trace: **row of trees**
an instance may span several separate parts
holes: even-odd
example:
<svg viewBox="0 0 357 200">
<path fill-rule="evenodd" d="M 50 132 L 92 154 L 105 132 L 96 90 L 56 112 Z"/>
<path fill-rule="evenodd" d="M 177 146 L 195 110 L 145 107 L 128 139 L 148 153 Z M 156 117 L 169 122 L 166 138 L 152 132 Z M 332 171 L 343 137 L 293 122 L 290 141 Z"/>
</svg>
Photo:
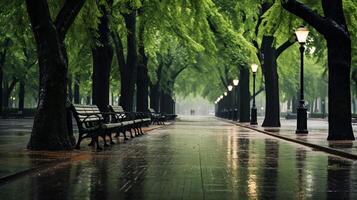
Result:
<svg viewBox="0 0 357 200">
<path fill-rule="evenodd" d="M 294 29 L 302 24 L 310 24 L 312 31 L 308 44 L 308 63 L 312 73 L 307 91 L 313 99 L 327 95 L 323 85 L 329 84 L 329 101 L 330 139 L 351 139 L 353 135 L 351 126 L 350 87 L 351 54 L 356 48 L 356 42 L 349 35 L 347 29 L 356 34 L 356 3 L 346 0 L 342 9 L 342 0 L 335 3 L 308 1 L 304 2 L 312 9 L 294 0 L 245 0 L 237 2 L 228 0 L 174 0 L 169 2 L 156 0 L 83 0 L 71 1 L 27 0 L 23 3 L 6 0 L 1 2 L 0 23 L 0 79 L 2 85 L 0 93 L 9 96 L 16 87 L 23 95 L 19 95 L 38 103 L 31 139 L 28 146 L 31 149 L 71 149 L 73 138 L 69 124 L 70 114 L 66 110 L 67 99 L 71 99 L 74 103 L 96 103 L 104 112 L 107 104 L 114 103 L 119 96 L 119 103 L 126 111 L 146 111 L 150 107 L 163 112 L 173 112 L 174 93 L 184 96 L 191 94 L 201 95 L 213 102 L 238 75 L 241 91 L 241 117 L 249 119 L 249 102 L 251 97 L 265 91 L 266 103 L 266 114 L 263 126 L 280 126 L 280 113 L 279 102 L 284 101 L 296 101 L 298 66 L 297 45 L 293 35 Z M 258 90 L 256 94 L 250 94 L 249 64 L 258 62 L 262 67 L 262 73 L 258 73 Z M 357 66 L 352 64 L 352 78 L 357 81 Z M 330 7 L 337 8 L 336 12 L 330 13 Z M 1 101 L 1 107 L 9 104 Z"/>
</svg>

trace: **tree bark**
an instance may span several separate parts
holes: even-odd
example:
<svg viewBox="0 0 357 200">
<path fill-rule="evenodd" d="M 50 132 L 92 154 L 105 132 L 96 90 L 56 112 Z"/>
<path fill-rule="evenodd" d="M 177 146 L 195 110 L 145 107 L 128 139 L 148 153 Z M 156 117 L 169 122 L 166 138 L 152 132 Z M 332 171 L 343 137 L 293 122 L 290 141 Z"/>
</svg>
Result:
<svg viewBox="0 0 357 200">
<path fill-rule="evenodd" d="M 172 92 L 163 92 L 161 96 L 160 106 L 161 108 L 160 107 L 160 112 L 166 114 L 174 114 L 173 111 L 172 106 L 173 108 L 173 99 L 170 93 Z"/>
<path fill-rule="evenodd" d="M 282 4 L 285 9 L 290 12 L 301 18 L 311 25 L 320 33 L 324 36 L 327 42 L 328 54 L 328 67 L 329 83 L 328 87 L 329 109 L 328 117 L 329 125 L 329 131 L 328 140 L 355 140 L 353 133 L 351 121 L 351 99 L 350 84 L 351 62 L 351 41 L 344 15 L 342 0 L 329 1 L 327 0 L 321 0 L 324 13 L 324 18 L 303 4 L 295 0 L 289 0 Z"/>
<path fill-rule="evenodd" d="M 245 67 L 242 67 L 240 70 L 240 113 L 240 117 L 239 121 L 242 122 L 250 122 L 250 104 L 249 79 L 249 68 Z"/>
<path fill-rule="evenodd" d="M 164 67 L 163 63 L 159 63 L 159 65 L 157 69 L 156 70 L 157 82 L 154 84 L 151 83 L 150 86 L 150 107 L 154 109 L 156 112 L 160 112 L 160 108 L 161 92 L 160 86 L 162 74 L 163 68 Z"/>
<path fill-rule="evenodd" d="M 148 70 L 147 66 L 148 60 L 147 56 L 145 55 L 144 36 L 144 31 L 145 25 L 143 19 L 141 19 L 141 21 L 139 29 L 139 39 L 138 44 L 139 42 L 138 51 L 138 60 L 137 83 L 136 81 L 137 87 L 137 96 L 136 94 L 137 99 L 136 104 L 137 102 L 137 111 L 142 112 L 147 112 L 148 110 L 148 97 L 149 93 L 148 88 L 149 90 L 149 81 Z"/>
<path fill-rule="evenodd" d="M 6 59 L 7 51 L 7 44 L 5 44 L 4 50 L 0 53 L 0 115 L 2 114 L 3 108 L 3 70 Z M 5 43 L 8 43 L 9 41 L 9 39 L 6 39 Z"/>
<path fill-rule="evenodd" d="M 115 49 L 115 54 L 117 59 L 119 70 L 119 74 L 121 82 L 121 88 L 123 87 L 122 85 L 124 81 L 122 77 L 125 76 L 126 68 L 126 64 L 124 52 L 122 41 L 118 33 L 119 32 L 112 32 L 111 35 L 114 45 Z M 118 105 L 121 105 L 120 101 L 121 97 L 121 94 L 119 100 Z M 125 80 L 125 77 L 124 78 Z"/>
<path fill-rule="evenodd" d="M 265 127 L 281 127 L 280 120 L 280 113 L 279 90 L 279 79 L 277 69 L 277 51 L 273 45 L 275 38 L 272 36 L 263 36 L 262 49 L 264 57 L 264 61 L 262 67 L 264 68 L 263 73 L 265 81 L 266 102 L 266 106 L 265 117 L 262 126 Z"/>
<path fill-rule="evenodd" d="M 79 75 L 77 75 L 75 76 L 74 89 L 74 97 L 73 95 L 74 103 L 76 104 L 80 104 L 80 79 Z"/>
<path fill-rule="evenodd" d="M 4 67 L 0 66 L 0 115 L 4 114 L 3 113 L 3 68 Z"/>
<path fill-rule="evenodd" d="M 159 107 L 160 109 L 160 104 L 161 94 L 160 89 L 158 84 L 157 83 L 153 85 L 150 85 L 150 108 L 152 108 L 156 111 L 158 112 L 160 111 Z"/>
<path fill-rule="evenodd" d="M 51 18 L 47 2 L 46 0 L 26 0 L 27 9 L 32 27 L 32 29 L 36 41 L 38 58 L 40 70 L 40 88 L 38 106 L 30 139 L 28 144 L 28 148 L 34 150 L 68 150 L 73 148 L 71 141 L 71 137 L 68 132 L 66 105 L 66 84 L 67 66 L 66 53 L 64 41 L 66 31 L 63 31 L 72 24 L 75 17 L 84 3 L 84 0 L 80 1 L 65 1 L 65 4 L 59 13 L 64 13 L 64 17 L 73 16 L 72 20 L 62 20 L 61 16 L 54 24 Z M 67 6 L 70 3 L 79 7 Z M 57 24 L 63 24 L 57 26 Z"/>
<path fill-rule="evenodd" d="M 132 111 L 133 109 L 135 86 L 137 75 L 137 58 L 136 35 L 136 10 L 135 10 L 128 14 L 123 14 L 124 19 L 127 30 L 127 60 L 126 67 L 122 70 L 121 77 L 121 91 L 120 104 L 125 111 Z"/>
<path fill-rule="evenodd" d="M 23 114 L 24 108 L 25 92 L 25 81 L 23 80 L 20 81 L 19 90 L 19 100 L 18 102 L 19 112 L 20 110 Z"/>
<path fill-rule="evenodd" d="M 9 98 L 10 98 L 8 94 L 9 94 L 9 86 L 7 81 L 4 81 L 3 86 L 3 95 L 2 93 L 3 99 L 3 108 L 5 111 L 8 110 L 9 104 Z"/>
<path fill-rule="evenodd" d="M 99 18 L 100 22 L 98 26 L 98 37 L 97 39 L 100 44 L 92 49 L 93 61 L 93 73 L 92 96 L 92 103 L 98 106 L 101 111 L 105 112 L 108 110 L 110 90 L 110 73 L 111 65 L 113 57 L 113 49 L 110 42 L 110 38 L 109 19 L 111 7 L 113 2 L 111 0 L 107 0 L 108 7 L 104 6 L 105 5 L 100 5 L 99 9 L 100 9 L 103 15 Z"/>
<path fill-rule="evenodd" d="M 292 113 L 297 113 L 297 102 L 298 104 L 297 97 L 298 95 L 294 96 L 293 95 L 291 102 L 292 100 L 292 107 L 291 110 L 292 108 Z"/>
<path fill-rule="evenodd" d="M 87 96 L 86 99 L 86 104 L 89 105 L 91 104 L 91 96 Z"/>
<path fill-rule="evenodd" d="M 68 95 L 68 98 L 71 103 L 73 100 L 73 95 L 72 84 L 73 86 L 72 82 L 72 78 L 68 78 L 70 79 L 67 79 Z"/>
</svg>

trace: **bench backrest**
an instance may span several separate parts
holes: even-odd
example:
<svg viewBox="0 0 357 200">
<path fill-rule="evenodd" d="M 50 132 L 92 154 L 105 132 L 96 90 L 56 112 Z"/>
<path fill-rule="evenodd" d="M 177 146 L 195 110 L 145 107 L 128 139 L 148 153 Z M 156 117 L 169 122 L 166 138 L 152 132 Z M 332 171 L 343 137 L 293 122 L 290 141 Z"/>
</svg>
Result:
<svg viewBox="0 0 357 200">
<path fill-rule="evenodd" d="M 126 121 L 131 119 L 131 117 L 126 113 L 122 107 L 123 106 L 118 106 L 110 105 L 108 106 L 110 111 L 116 114 L 112 115 L 112 120 L 119 121 Z"/>
<path fill-rule="evenodd" d="M 97 105 L 85 105 L 73 104 L 72 107 L 73 116 L 74 116 L 77 122 L 79 128 L 88 128 L 93 126 L 103 121 L 103 117 Z"/>
<path fill-rule="evenodd" d="M 113 112 L 120 113 L 124 113 L 125 112 L 123 108 L 121 107 L 123 106 L 112 106 L 111 104 L 110 108 L 111 107 Z"/>
<path fill-rule="evenodd" d="M 149 108 L 149 111 L 152 113 L 156 113 L 156 112 L 153 108 Z"/>
</svg>

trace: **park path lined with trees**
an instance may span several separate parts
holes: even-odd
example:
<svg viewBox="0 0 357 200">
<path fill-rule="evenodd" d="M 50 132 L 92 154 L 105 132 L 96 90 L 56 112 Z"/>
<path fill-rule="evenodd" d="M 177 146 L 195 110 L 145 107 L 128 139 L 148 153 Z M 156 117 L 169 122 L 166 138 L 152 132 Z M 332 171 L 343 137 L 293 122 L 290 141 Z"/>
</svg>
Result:
<svg viewBox="0 0 357 200">
<path fill-rule="evenodd" d="M 120 105 L 127 111 L 139 111 L 144 112 L 151 108 L 163 113 L 174 114 L 175 96 L 200 95 L 213 102 L 224 92 L 234 79 L 239 79 L 238 87 L 238 114 L 240 122 L 250 122 L 250 102 L 256 95 L 265 95 L 265 118 L 262 125 L 266 127 L 280 127 L 280 102 L 288 102 L 293 112 L 296 108 L 299 83 L 299 52 L 294 32 L 301 25 L 307 26 L 311 32 L 307 42 L 305 74 L 306 86 L 306 98 L 313 112 L 325 112 L 323 107 L 324 99 L 328 96 L 329 140 L 354 139 L 351 122 L 351 110 L 356 110 L 357 80 L 357 40 L 357 3 L 352 0 L 337 1 L 255 0 L 232 1 L 226 0 L 174 0 L 170 1 L 146 0 L 79 0 L 73 1 L 27 0 L 23 2 L 4 0 L 0 4 L 0 96 L 0 107 L 3 114 L 7 112 L 10 104 L 18 103 L 19 110 L 24 112 L 24 107 L 37 106 L 31 138 L 27 148 L 37 150 L 68 150 L 73 148 L 74 137 L 71 130 L 71 114 L 66 107 L 68 99 L 77 104 L 95 104 L 103 111 L 107 111 L 107 105 L 112 104 Z M 257 89 L 255 94 L 251 93 L 252 82 L 249 66 L 253 63 L 257 63 L 261 66 L 257 74 Z"/>
</svg>

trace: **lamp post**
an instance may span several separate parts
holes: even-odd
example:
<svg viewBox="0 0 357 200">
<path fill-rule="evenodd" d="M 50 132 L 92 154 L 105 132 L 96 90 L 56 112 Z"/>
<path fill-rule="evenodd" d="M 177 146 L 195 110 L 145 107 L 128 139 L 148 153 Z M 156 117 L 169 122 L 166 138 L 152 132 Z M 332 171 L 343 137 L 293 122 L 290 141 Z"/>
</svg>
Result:
<svg viewBox="0 0 357 200">
<path fill-rule="evenodd" d="M 256 74 L 258 67 L 258 65 L 256 64 L 252 64 L 251 67 L 251 69 L 253 73 L 253 102 L 251 110 L 251 119 L 250 123 L 251 125 L 255 125 L 259 124 L 257 122 L 257 109 L 255 103 L 255 84 Z"/>
<path fill-rule="evenodd" d="M 224 118 L 228 118 L 228 105 L 227 96 L 228 94 L 226 90 L 223 94 L 224 96 L 223 100 L 224 102 Z"/>
<path fill-rule="evenodd" d="M 308 28 L 303 27 L 301 27 L 297 29 L 295 33 L 297 38 L 300 45 L 300 51 L 301 55 L 300 59 L 301 63 L 300 74 L 300 99 L 299 104 L 297 108 L 297 126 L 296 133 L 299 134 L 306 134 L 308 133 L 307 126 L 307 109 L 305 105 L 304 98 L 304 78 L 303 80 L 304 72 L 303 68 L 304 62 L 304 54 L 305 48 L 304 46 L 306 42 L 309 32 Z"/>
<path fill-rule="evenodd" d="M 224 106 L 223 102 L 224 104 L 223 100 L 223 96 L 222 94 L 219 98 L 219 106 L 220 104 L 219 109 L 219 117 L 221 117 L 222 119 L 223 115 L 223 110 Z"/>
<path fill-rule="evenodd" d="M 228 85 L 227 90 L 228 88 L 228 97 L 227 95 L 228 101 L 228 119 L 233 119 L 233 115 L 232 102 L 232 92 L 231 92 L 233 88 L 233 86 L 232 85 Z"/>
<path fill-rule="evenodd" d="M 238 119 L 238 112 L 237 97 L 237 87 L 239 83 L 239 80 L 238 79 L 234 79 L 233 81 L 234 91 L 233 90 L 234 94 L 234 106 L 233 121 L 237 121 Z"/>
</svg>

